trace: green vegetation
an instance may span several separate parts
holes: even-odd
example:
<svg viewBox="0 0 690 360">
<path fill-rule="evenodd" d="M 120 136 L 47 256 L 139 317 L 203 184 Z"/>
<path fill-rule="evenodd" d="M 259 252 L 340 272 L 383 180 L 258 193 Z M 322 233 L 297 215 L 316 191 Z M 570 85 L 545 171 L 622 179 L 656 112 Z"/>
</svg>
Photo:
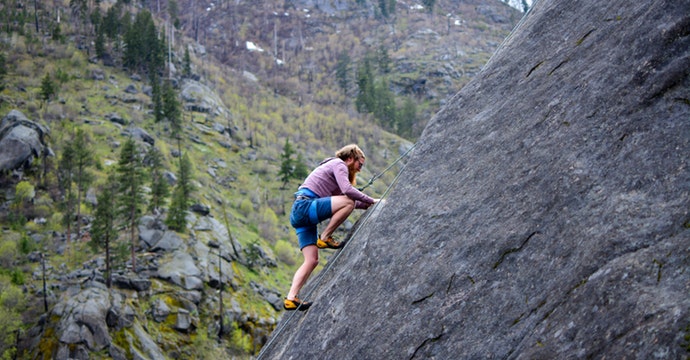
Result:
<svg viewBox="0 0 690 360">
<path fill-rule="evenodd" d="M 181 20 L 189 25 L 191 16 L 173 0 L 160 13 L 151 2 L 72 0 L 68 2 L 35 2 L 36 7 L 9 0 L 0 9 L 0 117 L 15 109 L 51 130 L 46 139 L 55 156 L 36 159 L 18 181 L 8 173 L 0 173 L 0 200 L 11 205 L 11 211 L 0 212 L 3 229 L 0 246 L 0 358 L 13 358 L 17 332 L 25 334 L 45 310 L 36 290 L 43 284 L 32 275 L 40 271 L 40 263 L 31 260 L 37 251 L 46 255 L 49 286 L 58 284 L 55 278 L 105 259 L 103 273 L 109 288 L 112 272 L 126 273 L 149 254 L 137 252 L 139 219 L 145 215 L 158 216 L 185 241 L 208 244 L 208 233 L 194 229 L 202 217 L 189 211 L 191 204 L 209 204 L 211 215 L 227 228 L 227 238 L 214 240 L 226 244 L 222 255 L 253 260 L 246 263 L 227 260 L 232 279 L 223 290 L 223 307 L 241 309 L 246 322 L 228 320 L 219 343 L 212 331 L 219 317 L 215 307 L 199 306 L 194 330 L 187 334 L 173 329 L 167 321 L 153 324 L 147 311 L 154 296 L 145 293 L 127 300 L 151 334 L 161 335 L 162 345 L 182 354 L 197 354 L 200 358 L 247 357 L 258 352 L 258 330 L 267 332 L 280 314 L 248 285 L 252 281 L 274 291 L 285 292 L 300 258 L 296 237 L 288 223 L 293 191 L 318 162 L 346 143 L 357 143 L 367 152 L 367 166 L 359 177 L 361 183 L 388 166 L 407 142 L 385 130 L 413 139 L 420 133 L 424 119 L 436 109 L 428 100 L 392 89 L 401 81 L 392 60 L 412 55 L 399 29 L 389 38 L 373 41 L 371 49 L 360 46 L 366 36 L 344 28 L 344 34 L 321 39 L 323 48 L 308 53 L 302 49 L 279 57 L 287 60 L 281 69 L 268 57 L 214 59 L 198 50 L 197 44 L 217 49 L 214 30 L 203 35 L 204 44 L 191 42 L 180 28 Z M 261 32 L 255 27 L 263 18 L 238 16 L 225 34 L 238 44 Z M 381 27 L 412 28 L 414 23 L 395 11 L 394 1 L 379 1 Z M 57 350 L 56 318 L 49 318 L 35 351 L 48 359 Z M 194 109 L 180 93 L 189 83 L 209 88 L 208 93 L 190 95 L 213 104 L 210 111 Z M 180 307 L 179 286 L 153 279 L 151 294 L 165 294 L 172 307 Z M 130 358 L 129 345 L 139 342 L 130 328 L 111 332 L 112 339 Z M 378 197 L 393 180 L 399 167 L 394 167 L 366 191 Z M 467 59 L 477 67 L 489 54 L 473 53 Z M 151 134 L 153 142 L 145 142 L 133 135 L 136 128 Z M 59 299 L 59 290 L 49 290 L 49 311 Z M 216 289 L 203 283 L 204 298 L 213 299 Z M 256 72 L 259 81 L 248 80 L 243 71 Z M 277 34 L 286 33 L 290 24 L 277 24 Z M 261 264 L 262 250 L 275 266 Z M 176 174 L 177 182 L 171 187 L 165 175 Z M 130 85 L 138 90 L 134 93 L 123 92 Z M 431 55 L 419 61 L 432 62 Z M 167 19 L 174 27 L 163 27 Z M 411 76 L 424 76 L 421 70 Z"/>
</svg>

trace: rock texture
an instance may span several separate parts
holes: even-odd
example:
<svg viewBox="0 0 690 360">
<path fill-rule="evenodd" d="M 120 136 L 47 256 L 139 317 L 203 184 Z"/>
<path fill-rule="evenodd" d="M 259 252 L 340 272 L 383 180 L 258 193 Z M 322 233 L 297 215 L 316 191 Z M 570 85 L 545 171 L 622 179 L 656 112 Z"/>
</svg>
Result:
<svg viewBox="0 0 690 360">
<path fill-rule="evenodd" d="M 688 355 L 687 335 L 690 322 L 690 170 L 690 24 L 690 1 L 553 0 L 538 1 L 477 77 L 432 119 L 416 146 L 414 154 L 386 201 L 364 220 L 340 255 L 320 276 L 313 277 L 301 296 L 316 303 L 305 313 L 287 313 L 259 357 L 267 359 L 582 359 L 586 358 L 677 359 Z"/>
<path fill-rule="evenodd" d="M 34 159 L 47 155 L 51 152 L 44 140 L 48 130 L 43 126 L 35 122 L 29 120 L 24 114 L 17 110 L 11 110 L 0 122 L 0 171 L 21 169 L 30 165 Z"/>
</svg>

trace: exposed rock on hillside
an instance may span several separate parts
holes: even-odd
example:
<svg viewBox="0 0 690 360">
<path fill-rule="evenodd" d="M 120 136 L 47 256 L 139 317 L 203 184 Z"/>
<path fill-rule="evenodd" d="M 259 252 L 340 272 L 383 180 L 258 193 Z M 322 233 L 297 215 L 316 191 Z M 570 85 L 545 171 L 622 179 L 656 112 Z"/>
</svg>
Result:
<svg viewBox="0 0 690 360">
<path fill-rule="evenodd" d="M 690 323 L 690 214 L 688 155 L 690 151 L 690 1 L 590 1 L 551 0 L 539 2 L 483 70 L 431 121 L 418 143 L 414 155 L 386 202 L 370 216 L 320 281 L 313 280 L 301 297 L 316 302 L 307 312 L 286 316 L 262 354 L 262 358 L 405 359 L 535 359 L 578 358 L 679 359 L 687 354 L 687 330 Z"/>
<path fill-rule="evenodd" d="M 0 170 L 14 170 L 29 166 L 34 159 L 51 153 L 43 138 L 49 133 L 45 127 L 35 122 L 29 120 L 24 114 L 17 110 L 12 110 L 4 117 L 0 123 Z"/>
</svg>

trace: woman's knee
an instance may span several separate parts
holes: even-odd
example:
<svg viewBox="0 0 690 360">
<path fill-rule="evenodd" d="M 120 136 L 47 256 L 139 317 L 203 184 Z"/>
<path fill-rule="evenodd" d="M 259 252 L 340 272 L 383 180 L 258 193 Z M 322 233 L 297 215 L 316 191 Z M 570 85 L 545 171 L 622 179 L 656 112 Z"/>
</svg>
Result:
<svg viewBox="0 0 690 360">
<path fill-rule="evenodd" d="M 340 196 L 342 197 L 339 197 L 336 203 L 333 203 L 334 207 L 333 212 L 336 212 L 345 209 L 349 212 L 353 211 L 355 207 L 355 202 L 354 200 L 350 198 L 345 196 Z"/>
<path fill-rule="evenodd" d="M 304 261 L 304 266 L 309 268 L 312 270 L 318 266 L 319 260 L 318 253 L 318 249 L 314 246 L 308 246 L 303 249 Z"/>
</svg>

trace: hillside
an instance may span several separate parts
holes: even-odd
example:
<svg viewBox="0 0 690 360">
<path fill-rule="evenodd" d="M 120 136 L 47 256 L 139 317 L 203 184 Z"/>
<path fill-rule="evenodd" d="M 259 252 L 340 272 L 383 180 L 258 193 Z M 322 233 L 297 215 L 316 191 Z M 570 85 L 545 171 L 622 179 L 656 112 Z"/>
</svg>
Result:
<svg viewBox="0 0 690 360">
<path fill-rule="evenodd" d="M 368 55 L 387 59 L 386 70 L 378 70 L 399 100 L 410 99 L 418 110 L 410 137 L 418 136 L 429 118 L 454 94 L 476 74 L 520 18 L 521 13 L 498 1 L 474 0 L 436 0 L 433 8 L 427 8 L 417 1 L 395 2 L 395 8 L 383 16 L 377 1 L 316 1 L 204 2 L 187 0 L 178 2 L 181 9 L 179 17 L 181 32 L 198 42 L 197 55 L 214 57 L 221 63 L 256 76 L 262 84 L 297 103 L 312 103 L 325 106 L 332 105 L 350 108 L 357 93 L 357 68 Z M 339 88 L 337 72 L 344 54 L 346 59 L 348 86 Z"/>
<path fill-rule="evenodd" d="M 179 0 L 179 30 L 172 36 L 164 30 L 170 2 L 127 2 L 121 10 L 136 20 L 149 9 L 158 35 L 172 51 L 164 69 L 151 77 L 139 63 L 129 63 L 122 45 L 146 36 L 120 34 L 100 47 L 94 15 L 97 8 L 103 17 L 120 2 L 59 1 L 32 4 L 13 0 L 0 5 L 1 36 L 0 147 L 0 290 L 0 353 L 4 357 L 74 359 L 123 358 L 248 358 L 258 353 L 282 316 L 281 298 L 301 257 L 287 215 L 299 178 L 284 184 L 279 174 L 286 140 L 294 149 L 293 159 L 311 168 L 343 144 L 357 142 L 367 154 L 367 164 L 359 179 L 360 185 L 387 168 L 412 146 L 412 141 L 385 130 L 371 114 L 358 113 L 353 103 L 358 91 L 354 82 L 343 92 L 336 83 L 337 54 L 347 51 L 352 58 L 350 78 L 367 50 L 386 48 L 391 58 L 391 71 L 376 76 L 389 81 L 391 93 L 414 100 L 418 107 L 416 130 L 420 132 L 426 118 L 476 73 L 520 17 L 520 13 L 500 2 L 438 1 L 434 13 L 416 12 L 399 2 L 394 19 L 377 17 L 374 5 L 356 6 L 340 1 L 332 10 L 323 2 L 253 2 L 223 1 L 213 5 Z M 159 175 L 173 189 L 182 182 L 184 158 L 191 164 L 191 199 L 183 215 L 187 225 L 177 232 L 166 222 L 175 204 L 172 194 L 159 206 L 150 208 L 156 189 L 150 176 L 145 182 L 135 225 L 117 220 L 108 260 L 98 230 L 100 224 L 99 206 L 123 195 L 107 192 L 114 179 L 127 182 L 117 174 L 132 139 L 135 157 L 144 160 L 150 173 L 150 149 L 159 150 L 162 164 Z M 170 84 L 180 111 L 179 123 L 161 115 L 156 98 L 161 86 Z M 374 197 L 382 195 L 406 162 L 404 158 L 365 190 Z M 82 184 L 73 171 L 66 175 L 66 159 L 76 153 L 91 159 Z M 271 49 L 274 31 L 281 38 L 279 56 L 246 48 L 248 40 L 262 49 Z M 342 238 L 358 218 L 357 213 L 339 234 Z M 112 265 L 112 286 L 108 287 L 107 264 Z M 290 14 L 277 25 L 275 13 Z M 333 253 L 323 252 L 323 264 Z M 286 65 L 275 67 L 277 57 Z M 131 260 L 132 242 L 136 266 Z M 458 10 L 446 17 L 449 8 Z"/>
</svg>

